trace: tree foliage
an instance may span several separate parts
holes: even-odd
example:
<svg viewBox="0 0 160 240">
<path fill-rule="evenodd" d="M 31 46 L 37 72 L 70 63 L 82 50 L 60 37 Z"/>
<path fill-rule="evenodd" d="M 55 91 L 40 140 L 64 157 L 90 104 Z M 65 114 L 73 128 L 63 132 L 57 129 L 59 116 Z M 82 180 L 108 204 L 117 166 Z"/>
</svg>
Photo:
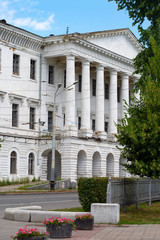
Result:
<svg viewBox="0 0 160 240">
<path fill-rule="evenodd" d="M 110 3 L 110 1 L 114 1 L 116 2 L 118 6 L 118 10 L 126 9 L 128 11 L 130 19 L 131 17 L 133 21 L 133 25 L 138 24 L 138 27 L 141 27 L 142 24 L 145 20 L 146 18 L 149 22 L 150 20 L 151 25 L 154 25 L 158 18 L 160 18 L 160 1 L 158 0 L 108 0 Z"/>
<path fill-rule="evenodd" d="M 160 177 L 160 45 L 157 45 L 157 42 L 151 36 L 150 40 L 153 53 L 153 57 L 149 58 L 147 63 L 143 64 L 145 71 L 145 75 L 142 75 L 142 79 L 145 78 L 145 85 L 140 87 L 141 93 L 140 101 L 133 97 L 133 103 L 128 107 L 128 112 L 125 117 L 122 121 L 122 125 L 118 127 L 119 131 L 119 135 L 117 135 L 117 140 L 120 144 L 122 146 L 121 151 L 123 157 L 128 159 L 125 165 L 129 172 L 141 176 L 146 176 L 154 178 Z"/>
<path fill-rule="evenodd" d="M 144 48 L 143 49 L 137 56 L 134 60 L 135 67 L 136 69 L 136 73 L 142 74 L 145 75 L 145 69 L 143 63 L 147 63 L 150 56 L 151 58 L 154 54 L 151 47 L 150 38 L 151 34 L 153 36 L 158 45 L 160 45 L 160 34 L 158 34 L 159 30 L 160 20 L 160 0 L 108 0 L 110 3 L 110 1 L 114 1 L 116 2 L 118 6 L 118 10 L 126 9 L 128 12 L 129 16 L 133 21 L 133 25 L 139 24 L 138 25 L 138 29 L 140 34 L 140 38 L 139 40 L 142 44 Z M 142 85 L 143 87 L 145 83 L 145 79 L 140 78 L 140 79 L 137 83 L 137 88 L 138 88 Z M 146 21 L 144 20 L 148 20 L 150 24 L 148 28 L 146 29 L 143 28 L 143 23 Z"/>
</svg>

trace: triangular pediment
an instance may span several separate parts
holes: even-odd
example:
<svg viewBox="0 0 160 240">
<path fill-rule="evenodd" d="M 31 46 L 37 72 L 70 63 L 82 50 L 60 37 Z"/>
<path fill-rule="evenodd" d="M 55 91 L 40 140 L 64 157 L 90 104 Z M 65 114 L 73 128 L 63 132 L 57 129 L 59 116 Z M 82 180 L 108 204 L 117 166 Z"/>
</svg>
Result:
<svg viewBox="0 0 160 240">
<path fill-rule="evenodd" d="M 135 58 L 137 54 L 141 51 L 141 46 L 137 39 L 132 32 L 128 29 L 117 29 L 119 30 L 114 30 L 99 32 L 95 32 L 83 34 L 80 34 L 80 37 L 87 41 L 103 48 L 111 51 L 120 55 L 128 58 L 131 59 Z"/>
</svg>

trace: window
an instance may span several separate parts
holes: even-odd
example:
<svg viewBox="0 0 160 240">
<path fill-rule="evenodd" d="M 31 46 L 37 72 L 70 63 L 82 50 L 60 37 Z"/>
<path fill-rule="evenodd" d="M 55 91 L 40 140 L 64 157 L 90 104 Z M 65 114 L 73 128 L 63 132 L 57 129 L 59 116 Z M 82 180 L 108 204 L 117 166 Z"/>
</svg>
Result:
<svg viewBox="0 0 160 240">
<path fill-rule="evenodd" d="M 105 99 L 109 99 L 109 84 L 107 83 L 105 83 Z"/>
<path fill-rule="evenodd" d="M 78 129 L 81 129 L 81 117 L 78 117 Z"/>
<path fill-rule="evenodd" d="M 12 126 L 14 127 L 18 127 L 18 106 L 19 108 L 18 104 L 12 104 Z"/>
<path fill-rule="evenodd" d="M 104 130 L 106 131 L 104 132 L 108 132 L 108 122 L 105 122 L 104 127 L 106 128 Z"/>
<path fill-rule="evenodd" d="M 15 75 L 19 75 L 19 68 L 20 56 L 16 54 L 13 54 L 13 74 Z"/>
<path fill-rule="evenodd" d="M 48 78 L 48 83 L 53 85 L 54 83 L 54 66 L 49 65 L 49 69 Z"/>
<path fill-rule="evenodd" d="M 120 87 L 117 87 L 117 102 L 120 102 Z"/>
<path fill-rule="evenodd" d="M 63 125 L 65 125 L 65 114 L 63 114 Z"/>
<path fill-rule="evenodd" d="M 30 62 L 30 79 L 31 79 L 35 80 L 36 78 L 36 61 L 31 59 Z"/>
<path fill-rule="evenodd" d="M 66 88 L 66 70 L 64 70 L 64 88 Z"/>
<path fill-rule="evenodd" d="M 29 154 L 28 163 L 28 174 L 30 175 L 34 175 L 34 154 L 32 153 Z"/>
<path fill-rule="evenodd" d="M 31 107 L 30 108 L 30 116 L 29 127 L 30 129 L 34 129 L 35 127 L 35 108 Z"/>
<path fill-rule="evenodd" d="M 92 130 L 95 131 L 95 119 L 92 119 Z"/>
<path fill-rule="evenodd" d="M 96 79 L 93 79 L 92 82 L 92 95 L 95 96 L 96 96 Z"/>
<path fill-rule="evenodd" d="M 52 132 L 53 120 L 53 112 L 52 111 L 48 111 L 48 131 L 51 132 Z"/>
<path fill-rule="evenodd" d="M 78 88 L 78 92 L 82 92 L 82 75 L 79 75 Z"/>
<path fill-rule="evenodd" d="M 16 174 L 17 172 L 17 153 L 14 151 L 12 151 L 10 157 L 10 174 Z"/>
</svg>

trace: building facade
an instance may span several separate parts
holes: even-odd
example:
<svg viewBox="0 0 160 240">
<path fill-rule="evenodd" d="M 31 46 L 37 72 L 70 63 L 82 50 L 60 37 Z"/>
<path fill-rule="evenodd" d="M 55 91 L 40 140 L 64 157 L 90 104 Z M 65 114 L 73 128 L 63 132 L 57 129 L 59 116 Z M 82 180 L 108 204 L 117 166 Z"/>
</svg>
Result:
<svg viewBox="0 0 160 240">
<path fill-rule="evenodd" d="M 122 29 L 81 34 L 77 33 L 56 36 L 52 35 L 44 38 L 8 24 L 3 19 L 0 22 L 0 139 L 2 139 L 0 153 L 0 179 L 7 178 L 11 179 L 29 177 L 30 179 L 39 177 L 43 180 L 50 179 L 52 155 L 52 149 L 55 150 L 55 175 L 56 179 L 62 179 L 69 178 L 75 181 L 78 177 L 105 176 L 127 176 L 120 163 L 124 162 L 117 147 L 115 136 L 117 132 L 116 124 L 120 124 L 125 113 L 124 104 L 124 100 L 129 104 L 129 95 L 137 78 L 134 74 L 133 58 L 140 52 L 141 47 L 136 38 L 129 29 Z M 53 126 L 56 126 L 56 133 L 52 140 L 52 134 Z M 54 113 L 56 111 L 56 123 L 53 124 Z"/>
</svg>

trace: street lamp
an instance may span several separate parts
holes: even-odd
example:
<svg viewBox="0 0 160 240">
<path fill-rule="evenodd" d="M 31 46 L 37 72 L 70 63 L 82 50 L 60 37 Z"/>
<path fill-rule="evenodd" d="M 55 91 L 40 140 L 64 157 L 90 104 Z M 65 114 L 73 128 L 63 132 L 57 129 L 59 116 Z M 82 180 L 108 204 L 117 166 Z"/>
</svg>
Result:
<svg viewBox="0 0 160 240">
<path fill-rule="evenodd" d="M 50 185 L 50 190 L 54 190 L 55 186 L 55 151 L 56 143 L 55 145 L 56 141 L 55 137 L 56 135 L 56 108 L 55 110 L 56 102 L 56 97 L 64 91 L 67 90 L 71 90 L 73 89 L 69 87 L 71 87 L 77 83 L 79 82 L 77 81 L 76 81 L 70 85 L 60 92 L 58 94 L 58 92 L 62 85 L 63 84 L 59 83 L 55 92 L 54 97 L 54 104 L 53 119 L 52 136 L 52 157 L 51 168 Z"/>
</svg>

